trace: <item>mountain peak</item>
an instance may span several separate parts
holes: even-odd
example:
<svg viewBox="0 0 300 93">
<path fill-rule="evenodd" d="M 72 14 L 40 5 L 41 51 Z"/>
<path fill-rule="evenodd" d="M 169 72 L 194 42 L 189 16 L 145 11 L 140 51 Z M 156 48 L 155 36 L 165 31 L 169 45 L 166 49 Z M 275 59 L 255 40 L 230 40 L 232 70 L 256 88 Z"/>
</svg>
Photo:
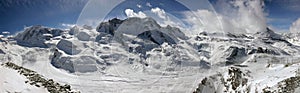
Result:
<svg viewBox="0 0 300 93">
<path fill-rule="evenodd" d="M 282 39 L 282 36 L 279 34 L 278 34 L 269 28 L 266 28 L 266 30 L 262 32 L 258 32 L 256 33 L 257 37 L 262 38 L 276 39 Z"/>
<path fill-rule="evenodd" d="M 44 27 L 40 25 L 34 25 L 36 26 L 32 26 L 25 29 L 25 31 L 19 33 L 14 37 L 18 44 L 31 47 L 48 47 L 45 43 L 45 41 L 50 40 L 52 37 L 59 36 L 64 32 L 66 32 L 63 30 L 50 28 Z"/>
</svg>

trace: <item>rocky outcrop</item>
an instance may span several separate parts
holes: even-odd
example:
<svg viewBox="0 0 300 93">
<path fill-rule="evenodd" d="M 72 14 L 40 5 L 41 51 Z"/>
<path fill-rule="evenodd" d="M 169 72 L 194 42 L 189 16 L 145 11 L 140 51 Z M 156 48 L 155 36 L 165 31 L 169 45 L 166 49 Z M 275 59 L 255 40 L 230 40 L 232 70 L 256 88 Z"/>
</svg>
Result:
<svg viewBox="0 0 300 93">
<path fill-rule="evenodd" d="M 55 48 L 54 53 L 51 57 L 51 63 L 54 67 L 63 69 L 68 71 L 72 73 L 73 72 L 75 72 L 74 65 L 72 61 L 71 60 L 70 61 L 71 57 L 67 57 L 63 56 L 61 52 L 60 52 L 56 49 Z"/>
<path fill-rule="evenodd" d="M 1 48 L 0 50 L 0 54 L 6 54 Z"/>
<path fill-rule="evenodd" d="M 244 34 L 238 34 L 228 33 L 226 34 L 228 37 L 235 38 L 242 38 L 253 39 L 255 37 L 248 36 Z"/>
<path fill-rule="evenodd" d="M 256 37 L 264 39 L 270 39 L 277 40 L 281 40 L 282 38 L 282 36 L 281 35 L 276 33 L 272 30 L 268 28 L 267 27 L 266 31 L 260 32 L 258 32 L 254 35 L 256 35 Z"/>
<path fill-rule="evenodd" d="M 247 86 L 249 86 L 248 81 L 249 75 L 248 77 L 247 73 L 243 72 L 241 69 L 233 67 L 229 67 L 231 68 L 228 68 L 228 72 L 227 75 L 223 75 L 219 73 L 220 74 L 213 75 L 209 77 L 204 78 L 198 85 L 198 86 L 193 93 L 250 93 L 250 88 Z"/>
<path fill-rule="evenodd" d="M 214 81 L 213 78 L 209 78 L 205 77 L 198 86 L 198 88 L 192 93 L 216 93 L 217 91 L 214 85 Z"/>
<path fill-rule="evenodd" d="M 300 91 L 296 89 L 299 88 L 300 88 L 300 77 L 298 76 L 294 76 L 296 77 L 291 77 L 283 80 L 279 82 L 273 87 L 267 87 L 263 89 L 265 93 L 299 93 Z"/>
<path fill-rule="evenodd" d="M 246 92 L 246 93 L 250 91 L 251 90 L 238 90 L 238 88 L 244 88 L 242 87 L 247 86 L 248 80 L 246 77 L 246 74 L 242 72 L 239 68 L 232 67 L 228 69 L 228 73 L 229 77 L 228 76 L 226 80 L 224 80 L 224 86 L 226 87 L 225 90 L 226 88 L 225 92 L 230 92 L 230 90 L 237 91 L 244 93 Z"/>
<path fill-rule="evenodd" d="M 187 39 L 187 38 L 183 32 L 181 32 L 179 28 L 169 26 L 169 25 L 165 27 L 161 27 L 154 19 L 149 17 L 143 18 L 132 17 L 124 20 L 122 20 L 115 18 L 107 22 L 103 22 L 97 27 L 97 31 L 113 35 L 117 33 L 118 34 L 126 34 L 136 36 L 146 31 L 152 31 L 154 30 L 162 32 L 167 35 L 174 39 L 174 38 Z"/>
<path fill-rule="evenodd" d="M 61 83 L 56 82 L 52 79 L 46 79 L 41 75 L 37 73 L 36 72 L 23 67 L 22 67 L 10 62 L 8 62 L 4 64 L 3 65 L 9 68 L 11 68 L 18 71 L 18 73 L 19 73 L 24 76 L 29 80 L 24 82 L 34 86 L 39 87 L 43 87 L 47 89 L 49 91 L 47 92 L 54 93 L 81 93 L 78 91 L 74 91 L 72 90 L 70 85 L 67 84 L 63 85 L 59 84 Z"/>
<path fill-rule="evenodd" d="M 257 49 L 252 49 L 247 53 L 250 55 L 256 53 L 263 53 L 273 55 L 280 55 L 280 53 L 276 51 L 269 49 L 265 48 L 264 50 L 262 47 L 257 47 Z M 288 54 L 284 52 L 283 52 L 283 54 Z"/>
<path fill-rule="evenodd" d="M 123 22 L 124 21 L 116 18 L 112 19 L 107 22 L 104 22 L 100 23 L 100 25 L 95 29 L 99 32 L 102 32 L 107 33 L 113 35 L 114 35 L 115 31 L 118 29 L 119 25 L 121 25 Z"/>
<path fill-rule="evenodd" d="M 172 44 L 176 44 L 175 40 L 166 34 L 162 32 L 155 30 L 151 30 L 153 31 L 146 31 L 138 35 L 137 37 L 143 39 L 143 40 L 147 40 L 152 41 L 152 42 L 157 44 L 160 45 L 164 43 Z"/>
<path fill-rule="evenodd" d="M 247 56 L 246 51 L 246 49 L 244 48 L 242 48 L 231 46 L 226 50 L 226 53 L 228 53 L 226 57 L 226 61 L 227 59 L 226 63 L 227 65 L 236 63 L 237 62 L 243 62 L 244 61 L 246 56 Z"/>
</svg>

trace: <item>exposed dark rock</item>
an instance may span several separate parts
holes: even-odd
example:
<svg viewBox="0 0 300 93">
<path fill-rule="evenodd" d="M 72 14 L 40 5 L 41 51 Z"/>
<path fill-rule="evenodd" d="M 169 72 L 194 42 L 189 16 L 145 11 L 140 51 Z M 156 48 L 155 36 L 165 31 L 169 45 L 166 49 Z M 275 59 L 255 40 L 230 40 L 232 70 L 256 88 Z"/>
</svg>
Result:
<svg viewBox="0 0 300 93">
<path fill-rule="evenodd" d="M 214 84 L 214 79 L 213 78 L 209 78 L 205 77 L 198 86 L 198 88 L 192 93 L 216 93 L 216 87 L 215 89 L 213 82 Z"/>
<path fill-rule="evenodd" d="M 230 47 L 226 50 L 227 52 L 228 53 L 229 53 L 226 58 L 227 61 L 226 62 L 227 65 L 233 64 L 237 62 L 244 62 L 242 61 L 246 59 L 243 58 L 247 57 L 246 50 L 245 48 L 240 48 L 232 46 Z"/>
<path fill-rule="evenodd" d="M 29 84 L 37 87 L 41 87 L 42 86 L 48 90 L 48 92 L 53 93 L 79 93 L 81 92 L 77 91 L 78 92 L 71 90 L 71 86 L 67 84 L 63 85 L 60 84 L 54 81 L 52 80 L 54 79 L 48 79 L 50 80 L 44 79 L 46 78 L 42 76 L 34 71 L 27 69 L 10 62 L 8 62 L 4 64 L 6 67 L 11 68 L 18 71 L 20 74 L 25 76 L 29 81 L 25 81 L 25 83 L 29 83 Z M 23 73 L 20 73 L 21 72 Z"/>
<path fill-rule="evenodd" d="M 296 93 L 295 89 L 298 88 L 300 88 L 300 77 L 298 76 L 294 76 L 296 77 L 291 77 L 283 80 L 279 82 L 278 83 L 276 86 L 275 88 L 274 86 L 274 90 L 271 90 L 270 87 L 268 87 L 264 88 L 264 90 L 269 92 L 272 93 Z"/>
<path fill-rule="evenodd" d="M 234 38 L 242 38 L 253 39 L 253 37 L 248 36 L 244 34 L 237 34 L 227 33 L 227 36 Z"/>
<path fill-rule="evenodd" d="M 160 45 L 164 43 L 175 44 L 176 44 L 175 40 L 166 34 L 162 33 L 164 32 L 157 31 L 153 30 L 155 31 L 146 31 L 138 35 L 137 37 L 142 39 L 144 40 L 148 40 L 152 41 L 152 42 L 157 44 Z"/>
<path fill-rule="evenodd" d="M 54 52 L 54 53 L 51 58 L 51 63 L 54 67 L 64 69 L 72 73 L 73 72 L 75 72 L 74 65 L 72 61 L 70 59 L 72 58 L 68 57 L 62 57 L 62 53 L 61 53 L 56 49 Z"/>
<path fill-rule="evenodd" d="M 6 54 L 1 48 L 0 50 L 0 54 Z"/>
<path fill-rule="evenodd" d="M 228 93 L 249 93 L 250 90 L 249 89 L 248 84 L 247 86 L 248 81 L 248 77 L 241 69 L 233 67 L 230 67 L 226 76 L 229 76 L 227 77 L 223 77 L 223 75 L 219 73 L 219 74 L 214 75 L 207 77 L 204 78 L 199 84 L 197 88 L 193 93 Z M 236 89 L 239 87 L 240 88 L 244 87 L 248 87 L 246 90 L 240 90 Z M 225 89 L 220 89 L 224 91 L 219 91 L 217 90 L 221 90 L 216 86 L 222 86 L 220 87 L 219 88 L 223 88 Z M 216 85 L 214 84 L 222 84 L 220 85 L 214 86 Z"/>
<path fill-rule="evenodd" d="M 123 23 L 124 20 L 121 20 L 117 18 L 115 18 L 108 21 L 109 22 L 104 22 L 100 23 L 100 25 L 95 29 L 99 32 L 103 32 L 109 34 L 114 35 L 115 31 L 118 27 L 119 25 Z"/>
<path fill-rule="evenodd" d="M 258 49 L 251 49 L 249 53 L 248 54 L 250 55 L 256 53 L 262 53 L 274 55 L 279 55 L 281 54 L 273 50 L 269 49 L 264 49 L 261 47 L 256 48 Z M 283 51 L 282 52 L 282 53 L 287 55 L 289 54 Z"/>
</svg>

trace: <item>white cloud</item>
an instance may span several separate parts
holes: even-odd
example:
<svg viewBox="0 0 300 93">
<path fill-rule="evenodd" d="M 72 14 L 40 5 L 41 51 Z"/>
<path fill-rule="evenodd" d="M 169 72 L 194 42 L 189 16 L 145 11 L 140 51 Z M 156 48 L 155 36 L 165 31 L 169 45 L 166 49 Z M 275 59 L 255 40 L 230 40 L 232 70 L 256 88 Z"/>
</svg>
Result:
<svg viewBox="0 0 300 93">
<path fill-rule="evenodd" d="M 136 13 L 131 9 L 126 9 L 125 12 L 126 16 L 129 17 L 136 17 L 143 18 L 147 17 L 146 14 L 140 11 L 137 13 Z"/>
<path fill-rule="evenodd" d="M 198 10 L 196 11 L 190 11 L 184 12 L 184 16 L 185 16 L 184 20 L 189 24 L 192 26 L 189 30 L 190 34 L 198 34 L 203 31 L 210 32 L 222 32 L 223 30 L 221 23 L 223 21 L 220 21 L 216 14 L 214 12 L 207 10 Z"/>
<path fill-rule="evenodd" d="M 300 18 L 299 18 L 294 22 L 293 22 L 290 28 L 290 32 L 293 33 L 295 33 L 300 32 Z"/>
<path fill-rule="evenodd" d="M 7 35 L 11 33 L 7 31 L 5 31 L 1 33 L 4 35 Z"/>
<path fill-rule="evenodd" d="M 178 18 L 176 18 L 176 17 L 165 12 L 164 9 L 162 9 L 158 7 L 154 8 L 153 9 L 152 7 L 151 12 L 158 16 L 158 18 L 159 18 L 161 19 L 157 19 L 158 23 L 162 26 L 166 26 L 168 25 L 179 28 L 182 28 L 182 24 L 181 23 L 183 22 L 179 22 L 182 20 Z"/>
<path fill-rule="evenodd" d="M 168 15 L 164 10 L 157 7 L 158 8 L 152 8 L 150 12 L 146 11 L 144 14 L 144 12 L 140 11 L 139 12 L 135 12 L 131 9 L 126 9 L 125 12 L 126 16 L 129 17 L 135 17 L 144 18 L 149 16 L 145 14 L 146 13 L 157 21 L 161 26 L 165 26 L 169 25 L 175 27 L 181 28 L 183 26 L 181 26 L 179 21 L 178 20 L 180 19 L 173 17 L 175 16 L 169 15 L 168 17 Z"/>
<path fill-rule="evenodd" d="M 142 8 L 142 5 L 139 4 L 135 5 L 139 8 Z"/>
<path fill-rule="evenodd" d="M 213 32 L 220 32 L 241 33 L 253 33 L 262 31 L 266 31 L 266 15 L 263 10 L 263 8 L 264 4 L 258 0 L 232 0 L 234 1 L 219 0 L 218 2 L 219 8 L 223 8 L 221 11 L 217 13 L 213 11 L 205 10 L 201 10 L 186 12 L 184 12 L 185 17 L 185 21 L 186 21 L 193 26 L 192 27 L 191 31 L 194 33 L 198 33 L 202 31 Z M 223 10 L 227 12 L 222 12 L 222 11 Z"/>
<path fill-rule="evenodd" d="M 152 12 L 158 15 L 160 18 L 165 19 L 167 18 L 166 13 L 164 10 L 157 7 L 156 8 L 152 8 L 151 11 Z"/>
<path fill-rule="evenodd" d="M 250 1 L 246 0 L 236 0 L 238 1 L 234 1 L 233 4 L 238 10 L 237 15 L 239 16 L 234 20 L 241 26 L 238 28 L 244 28 L 245 31 L 249 33 L 254 32 L 258 32 L 265 31 L 267 26 L 266 22 L 267 20 L 265 16 L 267 16 L 266 15 L 263 8 L 264 4 L 262 1 L 258 0 L 254 0 Z"/>
<path fill-rule="evenodd" d="M 66 28 L 71 28 L 75 26 L 75 24 L 70 24 L 62 23 L 61 25 Z"/>
<path fill-rule="evenodd" d="M 152 7 L 151 3 L 147 2 L 146 5 L 146 6 L 151 7 Z"/>
</svg>

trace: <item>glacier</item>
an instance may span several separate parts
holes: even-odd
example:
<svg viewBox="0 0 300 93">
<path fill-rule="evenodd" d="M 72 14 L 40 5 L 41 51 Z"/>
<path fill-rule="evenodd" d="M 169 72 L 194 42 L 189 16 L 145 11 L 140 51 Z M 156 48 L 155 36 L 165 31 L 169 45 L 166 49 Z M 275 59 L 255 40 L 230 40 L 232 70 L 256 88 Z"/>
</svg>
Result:
<svg viewBox="0 0 300 93">
<path fill-rule="evenodd" d="M 164 27 L 159 25 L 155 20 L 149 17 L 143 18 L 132 17 L 123 20 L 115 18 L 101 23 L 95 28 L 86 25 L 82 26 L 76 26 L 70 29 L 59 29 L 46 27 L 38 25 L 26 28 L 21 32 L 14 36 L 12 40 L 8 40 L 8 37 L 1 37 L 0 47 L 1 51 L 0 54 L 1 65 L 10 62 L 37 72 L 47 78 L 52 79 L 57 82 L 71 85 L 73 90 L 77 90 L 84 93 L 128 93 L 135 92 L 158 93 L 162 92 L 173 93 L 193 92 L 196 93 L 251 93 L 272 92 L 299 93 L 299 82 L 292 81 L 299 81 L 300 47 L 299 33 L 277 33 L 266 27 L 264 32 L 250 33 L 234 33 L 200 32 L 194 35 L 186 34 L 178 28 L 169 26 Z M 0 83 L 5 87 L 0 87 L 1 92 L 42 93 L 48 91 L 42 87 L 35 87 L 24 83 L 26 79 L 13 70 L 0 65 L 0 75 L 6 78 L 0 78 Z M 286 82 L 291 82 L 295 85 L 290 85 Z M 17 87 L 18 83 L 22 86 Z"/>
</svg>

